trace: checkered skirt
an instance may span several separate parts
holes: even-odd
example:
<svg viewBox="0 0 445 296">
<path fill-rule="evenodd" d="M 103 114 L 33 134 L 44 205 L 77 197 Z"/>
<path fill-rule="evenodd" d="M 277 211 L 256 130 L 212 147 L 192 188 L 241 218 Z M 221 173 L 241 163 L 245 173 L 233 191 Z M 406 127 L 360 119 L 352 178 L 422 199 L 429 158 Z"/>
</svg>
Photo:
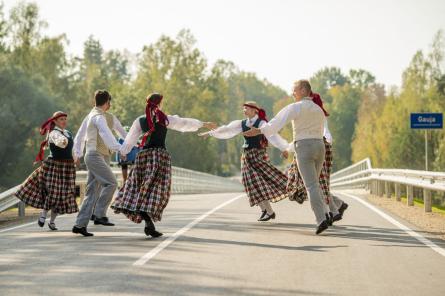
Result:
<svg viewBox="0 0 445 296">
<path fill-rule="evenodd" d="M 267 154 L 266 149 L 248 149 L 243 152 L 241 159 L 242 182 L 249 199 L 250 206 L 254 206 L 263 201 L 268 200 L 273 202 L 277 202 L 287 197 L 286 187 L 287 181 L 287 177 L 279 170 L 270 163 L 268 154 Z"/>
<path fill-rule="evenodd" d="M 294 156 L 292 163 L 288 171 L 288 176 L 287 191 L 289 195 L 289 199 L 293 201 L 302 200 L 307 200 L 307 192 L 300 174 L 298 168 L 296 157 Z M 332 145 L 325 140 L 324 139 L 325 149 L 325 161 L 324 161 L 319 179 L 319 182 L 326 202 L 328 203 L 330 194 L 330 175 L 332 170 L 333 160 L 333 156 Z"/>
<path fill-rule="evenodd" d="M 78 206 L 76 202 L 75 185 L 76 172 L 73 160 L 61 160 L 45 159 L 39 167 L 28 177 L 15 194 L 15 196 L 28 205 L 38 209 L 52 210 L 59 214 L 66 214 L 78 212 Z"/>
<path fill-rule="evenodd" d="M 143 150 L 137 154 L 135 164 L 131 170 L 125 184 L 118 193 L 117 197 L 111 206 L 115 213 L 122 213 L 135 223 L 141 223 L 143 219 L 140 213 L 145 212 L 156 222 L 161 220 L 163 211 L 167 205 L 169 201 L 171 189 L 171 159 L 170 155 L 165 149 L 159 148 L 151 148 Z"/>
</svg>

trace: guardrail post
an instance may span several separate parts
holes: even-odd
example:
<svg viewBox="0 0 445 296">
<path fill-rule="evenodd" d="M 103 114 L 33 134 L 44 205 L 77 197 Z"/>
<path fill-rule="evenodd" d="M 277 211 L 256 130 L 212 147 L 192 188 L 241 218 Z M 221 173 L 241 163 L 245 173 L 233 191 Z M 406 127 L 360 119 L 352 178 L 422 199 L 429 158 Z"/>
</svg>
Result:
<svg viewBox="0 0 445 296">
<path fill-rule="evenodd" d="M 391 198 L 391 192 L 390 183 L 387 181 L 385 181 L 385 193 L 387 198 Z"/>
<path fill-rule="evenodd" d="M 425 212 L 431 212 L 432 210 L 431 190 L 425 189 L 423 191 L 424 204 L 424 208 Z"/>
<path fill-rule="evenodd" d="M 375 194 L 373 186 L 373 181 L 368 181 L 368 186 L 370 193 L 371 194 Z"/>
<path fill-rule="evenodd" d="M 413 186 L 407 185 L 407 204 L 408 206 L 412 206 L 414 205 L 413 194 Z"/>
<path fill-rule="evenodd" d="M 385 182 L 381 181 L 377 181 L 378 183 L 378 196 L 381 197 L 383 196 L 384 185 L 383 183 Z"/>
<path fill-rule="evenodd" d="M 396 199 L 397 201 L 401 201 L 401 190 L 400 185 L 399 183 L 395 183 L 395 193 Z"/>
<path fill-rule="evenodd" d="M 24 217 L 25 215 L 25 203 L 21 201 L 18 204 L 18 216 L 20 217 Z"/>
</svg>

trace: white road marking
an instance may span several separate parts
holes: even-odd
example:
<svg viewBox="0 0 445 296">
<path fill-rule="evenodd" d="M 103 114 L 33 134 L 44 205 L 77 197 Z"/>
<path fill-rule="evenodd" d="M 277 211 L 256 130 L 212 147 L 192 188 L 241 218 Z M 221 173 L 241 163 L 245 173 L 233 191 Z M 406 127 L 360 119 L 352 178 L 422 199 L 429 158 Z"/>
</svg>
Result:
<svg viewBox="0 0 445 296">
<path fill-rule="evenodd" d="M 359 197 L 340 191 L 337 192 L 343 195 L 352 198 L 370 209 L 388 221 L 419 241 L 441 255 L 445 257 L 445 250 L 433 242 L 401 223 L 396 220 L 376 207 L 369 203 Z"/>
<path fill-rule="evenodd" d="M 133 263 L 133 266 L 141 266 L 143 265 L 153 258 L 172 243 L 178 238 L 204 219 L 218 210 L 233 202 L 241 197 L 245 196 L 245 194 L 242 194 L 231 199 L 219 205 L 211 210 L 200 216 L 182 228 L 177 231 L 171 236 L 167 238 L 156 247 L 148 252 L 139 259 Z"/>
</svg>

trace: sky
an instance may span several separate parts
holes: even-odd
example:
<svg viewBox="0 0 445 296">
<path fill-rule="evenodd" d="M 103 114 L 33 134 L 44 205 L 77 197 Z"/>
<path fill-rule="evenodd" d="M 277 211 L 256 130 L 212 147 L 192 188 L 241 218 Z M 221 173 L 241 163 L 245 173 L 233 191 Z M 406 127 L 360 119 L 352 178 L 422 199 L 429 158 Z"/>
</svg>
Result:
<svg viewBox="0 0 445 296">
<path fill-rule="evenodd" d="M 175 37 L 181 29 L 189 29 L 197 41 L 196 45 L 212 65 L 217 59 L 231 60 L 242 70 L 252 72 L 289 91 L 293 81 L 309 77 L 325 66 L 335 66 L 341 68 L 345 73 L 351 69 L 363 68 L 376 76 L 377 81 L 388 86 L 400 86 L 402 73 L 417 50 L 428 50 L 434 36 L 439 29 L 445 30 L 445 0 L 439 0 L 290 0 L 157 0 L 40 0 L 35 2 L 39 5 L 41 16 L 50 26 L 43 32 L 51 37 L 65 32 L 69 40 L 68 52 L 78 55 L 82 53 L 83 44 L 90 34 L 100 40 L 105 50 L 126 49 L 134 53 L 140 52 L 143 46 L 154 42 L 162 35 Z M 7 11 L 19 1 L 3 0 Z"/>
</svg>

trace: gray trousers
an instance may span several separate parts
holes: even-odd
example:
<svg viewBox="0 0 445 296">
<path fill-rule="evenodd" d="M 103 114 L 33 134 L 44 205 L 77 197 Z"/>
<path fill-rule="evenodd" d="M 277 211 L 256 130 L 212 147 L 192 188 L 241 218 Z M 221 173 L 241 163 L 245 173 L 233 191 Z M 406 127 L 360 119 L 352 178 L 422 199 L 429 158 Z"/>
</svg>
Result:
<svg viewBox="0 0 445 296">
<path fill-rule="evenodd" d="M 317 226 L 325 220 L 326 220 L 326 205 L 323 199 L 322 191 L 320 187 L 319 178 L 324 160 L 325 156 L 325 146 L 323 140 L 319 139 L 303 139 L 295 142 L 295 148 L 297 163 L 302 179 L 307 191 L 311 206 L 316 218 Z"/>
<path fill-rule="evenodd" d="M 90 151 L 86 153 L 84 160 L 88 170 L 88 174 L 85 197 L 83 201 L 75 224 L 80 227 L 85 227 L 87 226 L 93 212 L 100 218 L 106 216 L 106 212 L 113 197 L 113 195 L 117 187 L 117 181 L 107 161 L 106 157 L 99 153 L 94 151 Z"/>
<path fill-rule="evenodd" d="M 94 179 L 95 187 L 94 196 L 95 200 L 93 208 L 93 214 L 97 217 L 99 218 L 106 217 L 107 211 L 110 205 L 112 200 L 109 201 L 108 204 L 104 204 L 98 203 L 99 198 L 102 188 L 102 186 L 100 182 L 96 179 L 95 181 Z M 110 165 L 110 156 L 104 156 L 104 159 L 108 166 Z"/>
</svg>

